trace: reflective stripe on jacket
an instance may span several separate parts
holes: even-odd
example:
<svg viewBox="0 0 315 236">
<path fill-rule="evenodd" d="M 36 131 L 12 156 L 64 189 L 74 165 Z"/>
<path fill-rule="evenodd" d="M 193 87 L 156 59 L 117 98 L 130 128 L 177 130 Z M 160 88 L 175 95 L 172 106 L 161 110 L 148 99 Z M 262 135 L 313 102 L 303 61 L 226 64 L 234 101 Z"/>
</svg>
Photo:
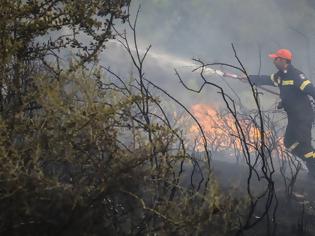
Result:
<svg viewBox="0 0 315 236">
<path fill-rule="evenodd" d="M 312 96 L 315 100 L 315 89 L 313 85 L 309 79 L 300 71 L 295 68 L 290 64 L 286 71 L 279 71 L 276 73 L 269 76 L 265 75 L 252 75 L 249 77 L 252 82 L 257 85 L 267 85 L 279 87 L 280 91 L 280 99 L 281 97 L 283 107 L 288 114 L 288 118 L 295 118 L 299 120 L 307 120 L 314 119 L 313 111 L 312 107 L 311 102 L 307 95 Z"/>
</svg>

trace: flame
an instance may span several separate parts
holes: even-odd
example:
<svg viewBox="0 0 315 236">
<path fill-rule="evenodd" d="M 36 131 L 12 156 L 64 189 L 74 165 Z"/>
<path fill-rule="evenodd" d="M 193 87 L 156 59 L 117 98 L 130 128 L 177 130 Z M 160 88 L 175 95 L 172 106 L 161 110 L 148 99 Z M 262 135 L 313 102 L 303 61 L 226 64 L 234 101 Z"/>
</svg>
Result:
<svg viewBox="0 0 315 236">
<path fill-rule="evenodd" d="M 244 147 L 244 140 L 246 140 L 247 145 L 250 151 L 254 151 L 262 136 L 262 133 L 260 129 L 254 126 L 253 122 L 248 120 L 244 120 L 238 119 L 241 127 L 244 132 L 245 139 L 243 139 L 235 119 L 231 114 L 224 114 L 226 115 L 219 114 L 215 108 L 209 105 L 205 104 L 196 104 L 191 107 L 192 114 L 196 117 L 200 124 L 203 129 L 208 144 L 213 151 L 221 151 L 229 149 L 236 149 L 242 151 Z M 200 130 L 197 124 L 195 124 L 190 127 L 189 131 L 192 136 L 197 137 L 196 142 L 197 140 L 196 149 L 200 151 L 203 147 L 203 141 L 200 135 Z"/>
</svg>

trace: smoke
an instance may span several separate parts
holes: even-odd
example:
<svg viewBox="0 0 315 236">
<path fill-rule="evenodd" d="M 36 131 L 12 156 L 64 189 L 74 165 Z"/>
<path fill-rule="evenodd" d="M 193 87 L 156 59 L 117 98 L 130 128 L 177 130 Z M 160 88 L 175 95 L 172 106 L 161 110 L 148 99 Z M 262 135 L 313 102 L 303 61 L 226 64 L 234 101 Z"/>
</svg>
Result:
<svg viewBox="0 0 315 236">
<path fill-rule="evenodd" d="M 178 99 L 184 104 L 188 106 L 188 107 L 196 103 L 216 103 L 219 107 L 220 101 L 220 96 L 217 92 L 217 89 L 211 88 L 205 89 L 200 95 L 186 90 L 179 80 L 177 76 L 175 76 L 175 69 L 179 72 L 186 84 L 191 88 L 197 90 L 199 89 L 203 82 L 202 78 L 200 76 L 201 69 L 195 70 L 201 65 L 191 59 L 181 56 L 162 51 L 151 49 L 147 55 L 145 65 L 145 77 L 167 91 Z M 107 52 L 111 52 L 110 57 L 104 56 L 102 60 L 102 65 L 112 65 L 111 69 L 115 71 L 122 77 L 127 77 L 131 74 L 137 73 L 133 68 L 132 62 L 129 57 L 129 56 L 121 44 L 116 41 L 112 40 L 107 43 Z M 204 70 L 204 75 L 210 80 L 223 87 L 227 85 L 224 78 L 219 76 L 215 71 L 216 67 L 206 67 Z M 146 52 L 145 48 L 140 47 L 138 51 L 140 55 L 144 55 Z M 136 55 L 135 47 L 131 47 L 131 52 Z M 233 84 L 238 83 L 238 81 L 229 81 Z"/>
<path fill-rule="evenodd" d="M 141 3 L 141 10 L 138 21 L 137 32 L 140 47 L 143 51 L 151 43 L 152 49 L 145 64 L 145 68 L 147 77 L 172 93 L 186 104 L 193 104 L 197 102 L 205 102 L 216 103 L 221 101 L 214 88 L 208 88 L 200 95 L 193 94 L 185 90 L 180 84 L 174 73 L 174 68 L 178 68 L 187 83 L 197 88 L 201 82 L 197 75 L 191 74 L 192 58 L 199 58 L 207 62 L 224 62 L 237 65 L 231 45 L 233 43 L 241 60 L 250 74 L 270 74 L 276 71 L 271 61 L 266 55 L 280 48 L 290 48 L 294 54 L 293 64 L 305 73 L 309 78 L 315 82 L 315 41 L 315 13 L 313 0 L 244 0 L 240 1 L 232 0 L 133 0 L 131 12 L 135 12 L 137 8 Z M 111 65 L 122 74 L 128 73 L 133 69 L 128 57 L 117 45 L 111 44 L 104 55 L 104 64 Z M 249 101 L 250 93 L 248 86 L 233 81 L 229 81 L 230 85 L 237 91 L 244 102 L 250 106 L 253 104 Z M 270 107 L 277 99 L 273 96 L 263 96 L 263 106 Z M 229 93 L 233 93 L 225 84 L 222 78 L 212 77 L 213 81 L 224 87 Z M 132 19 L 135 14 L 131 14 Z"/>
<path fill-rule="evenodd" d="M 138 30 L 141 38 L 155 47 L 179 55 L 189 57 L 199 57 L 209 61 L 223 61 L 231 63 L 235 62 L 230 44 L 234 43 L 243 62 L 252 73 L 257 73 L 259 68 L 259 50 L 261 50 L 263 68 L 267 73 L 273 70 L 273 66 L 266 55 L 279 48 L 289 48 L 294 52 L 296 65 L 309 75 L 310 70 L 307 53 L 310 49 L 312 39 L 314 35 L 315 11 L 310 5 L 311 1 L 303 0 L 299 1 L 293 0 L 244 0 L 240 1 L 230 0 L 214 0 L 210 1 L 202 0 L 174 0 L 170 1 L 146 0 L 135 0 L 134 6 L 141 4 L 142 8 Z"/>
</svg>

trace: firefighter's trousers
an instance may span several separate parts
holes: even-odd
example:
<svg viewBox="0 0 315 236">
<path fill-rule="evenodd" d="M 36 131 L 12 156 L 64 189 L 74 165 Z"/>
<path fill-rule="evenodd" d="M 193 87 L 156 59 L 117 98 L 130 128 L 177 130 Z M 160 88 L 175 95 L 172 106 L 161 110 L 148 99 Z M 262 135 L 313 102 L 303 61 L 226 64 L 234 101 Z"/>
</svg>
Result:
<svg viewBox="0 0 315 236">
<path fill-rule="evenodd" d="M 311 175 L 315 177 L 315 153 L 311 143 L 312 141 L 312 136 L 311 134 L 313 119 L 301 119 L 294 117 L 288 116 L 288 123 L 285 134 L 284 141 L 285 147 L 291 152 L 305 161 Z"/>
</svg>

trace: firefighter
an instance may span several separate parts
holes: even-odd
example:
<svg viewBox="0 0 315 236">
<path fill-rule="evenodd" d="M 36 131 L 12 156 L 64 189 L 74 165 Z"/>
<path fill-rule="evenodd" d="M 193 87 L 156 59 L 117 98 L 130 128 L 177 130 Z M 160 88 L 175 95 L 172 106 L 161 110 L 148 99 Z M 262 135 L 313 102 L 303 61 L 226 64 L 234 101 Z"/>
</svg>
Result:
<svg viewBox="0 0 315 236">
<path fill-rule="evenodd" d="M 305 161 L 311 175 L 315 178 L 315 153 L 311 143 L 312 139 L 311 134 L 312 125 L 314 118 L 312 104 L 309 95 L 315 99 L 315 89 L 310 80 L 306 78 L 305 74 L 298 70 L 291 64 L 292 58 L 292 54 L 290 50 L 286 49 L 280 49 L 274 53 L 269 55 L 278 71 L 270 76 L 264 75 L 250 75 L 249 78 L 253 84 L 258 86 L 263 85 L 269 85 L 279 87 L 281 101 L 278 106 L 279 110 L 283 108 L 286 111 L 288 119 L 288 123 L 286 128 L 284 140 L 285 147 L 292 153 Z"/>
</svg>

